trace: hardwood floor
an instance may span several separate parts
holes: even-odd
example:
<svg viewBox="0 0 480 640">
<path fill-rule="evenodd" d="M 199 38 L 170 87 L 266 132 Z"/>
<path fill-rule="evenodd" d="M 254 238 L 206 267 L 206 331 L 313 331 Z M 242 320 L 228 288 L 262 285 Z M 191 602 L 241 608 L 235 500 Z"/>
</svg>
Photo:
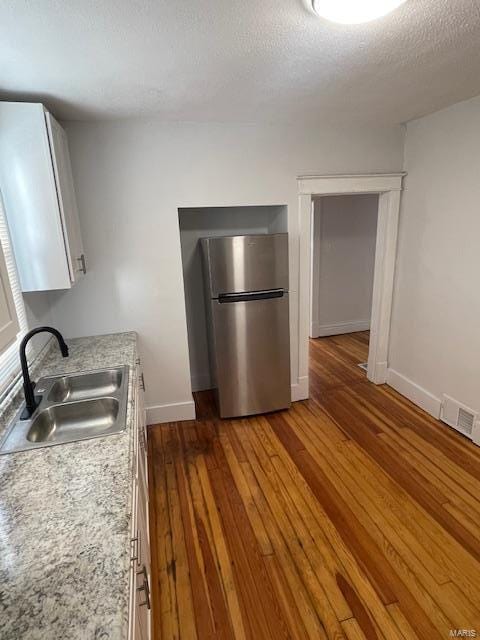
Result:
<svg viewBox="0 0 480 640">
<path fill-rule="evenodd" d="M 450 629 L 475 629 L 480 636 L 480 449 L 444 425 L 436 421 L 389 388 L 371 385 L 357 364 L 366 360 L 368 333 L 311 340 L 311 400 L 294 404 L 290 410 L 255 418 L 217 421 L 209 392 L 197 394 L 199 421 L 152 426 L 149 433 L 154 622 L 154 639 L 287 639 L 429 639 L 450 637 Z"/>
</svg>

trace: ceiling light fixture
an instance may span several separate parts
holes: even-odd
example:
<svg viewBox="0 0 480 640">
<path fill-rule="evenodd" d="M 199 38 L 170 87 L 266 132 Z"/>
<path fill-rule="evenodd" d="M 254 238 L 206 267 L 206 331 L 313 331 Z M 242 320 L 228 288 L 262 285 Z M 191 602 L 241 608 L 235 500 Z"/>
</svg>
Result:
<svg viewBox="0 0 480 640">
<path fill-rule="evenodd" d="M 330 21 L 345 24 L 358 24 L 370 21 L 378 18 L 387 14 L 405 2 L 407 0 L 312 0 L 313 8 L 318 15 Z"/>
</svg>

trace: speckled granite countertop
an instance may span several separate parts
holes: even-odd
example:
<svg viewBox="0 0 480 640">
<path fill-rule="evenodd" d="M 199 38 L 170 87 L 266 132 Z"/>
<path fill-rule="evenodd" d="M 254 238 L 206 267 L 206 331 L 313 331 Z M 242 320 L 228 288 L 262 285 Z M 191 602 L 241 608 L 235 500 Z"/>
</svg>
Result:
<svg viewBox="0 0 480 640">
<path fill-rule="evenodd" d="M 128 622 L 129 568 L 132 470 L 133 464 L 133 391 L 135 383 L 136 336 L 133 332 L 67 340 L 70 351 L 70 358 L 62 359 L 55 340 L 36 370 L 34 377 L 122 365 L 130 365 L 126 432 L 105 437 L 0 456 L 0 639 L 5 640 L 56 640 L 123 639 L 127 637 Z M 17 397 L 7 412 L 0 416 L 0 438 L 21 399 Z"/>
</svg>

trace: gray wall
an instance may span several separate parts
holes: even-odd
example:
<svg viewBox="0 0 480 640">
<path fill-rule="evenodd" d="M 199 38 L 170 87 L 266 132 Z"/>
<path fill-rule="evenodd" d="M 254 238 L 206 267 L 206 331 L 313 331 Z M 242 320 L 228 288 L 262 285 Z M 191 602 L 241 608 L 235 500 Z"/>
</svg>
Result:
<svg viewBox="0 0 480 640">
<path fill-rule="evenodd" d="M 439 409 L 441 394 L 445 393 L 476 411 L 480 411 L 480 250 L 480 96 L 408 124 L 405 157 L 406 176 L 400 216 L 399 242 L 392 323 L 389 365 L 395 373 L 395 379 L 411 396 L 424 399 L 425 405 Z"/>
<path fill-rule="evenodd" d="M 313 257 L 312 272 L 312 309 L 311 336 L 315 337 L 360 331 L 369 329 L 371 312 L 374 270 L 376 234 L 378 213 L 378 195 L 363 195 L 329 196 L 316 199 L 314 205 Z"/>
<path fill-rule="evenodd" d="M 290 303 L 292 383 L 298 380 L 298 290 L 299 234 L 297 176 L 306 174 L 398 171 L 403 159 L 403 131 L 402 127 L 318 127 L 229 124 L 163 123 L 157 119 L 66 124 L 68 134 L 83 237 L 89 268 L 88 275 L 70 291 L 53 295 L 55 320 L 68 337 L 128 330 L 138 330 L 147 386 L 147 417 L 149 421 L 163 420 L 165 416 L 191 414 L 192 404 L 178 214 L 178 208 L 287 204 L 290 244 Z"/>
</svg>

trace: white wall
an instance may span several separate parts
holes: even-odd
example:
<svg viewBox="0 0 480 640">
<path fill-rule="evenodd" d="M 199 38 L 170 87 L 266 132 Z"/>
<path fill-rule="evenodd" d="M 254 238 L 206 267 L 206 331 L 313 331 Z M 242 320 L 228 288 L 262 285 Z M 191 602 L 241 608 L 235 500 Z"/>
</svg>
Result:
<svg viewBox="0 0 480 640">
<path fill-rule="evenodd" d="M 314 200 L 313 229 L 313 243 L 311 327 L 311 336 L 316 337 L 368 330 L 370 326 L 374 270 L 376 234 L 378 211 L 378 195 L 360 194 L 361 195 L 329 196 Z"/>
<path fill-rule="evenodd" d="M 31 329 L 41 326 L 51 326 L 56 327 L 52 312 L 50 296 L 50 292 L 32 292 L 22 294 L 25 306 L 28 327 Z M 35 335 L 30 342 L 33 346 L 33 353 L 37 354 L 50 338 L 51 334 L 45 333 Z"/>
<path fill-rule="evenodd" d="M 298 369 L 298 203 L 296 177 L 303 174 L 398 171 L 402 161 L 403 131 L 402 127 L 379 128 L 336 129 L 331 126 L 313 128 L 220 124 L 165 124 L 152 120 L 88 123 L 68 123 L 67 128 L 89 274 L 70 291 L 53 295 L 55 321 L 68 337 L 126 330 L 138 330 L 145 371 L 149 421 L 191 417 L 193 408 L 191 394 L 179 231 L 177 209 L 181 207 L 267 205 L 283 203 L 288 206 L 290 245 L 291 358 L 295 381 Z"/>
<path fill-rule="evenodd" d="M 198 209 L 180 209 L 179 214 L 180 233 L 188 336 L 189 356 L 192 390 L 197 391 L 212 388 L 208 346 L 206 318 L 206 303 L 203 279 L 203 269 L 201 251 L 199 240 L 204 237 L 287 232 L 287 212 L 285 206 L 259 207 L 247 207 L 210 208 Z"/>
<path fill-rule="evenodd" d="M 400 220 L 398 260 L 393 313 L 389 365 L 393 372 L 389 376 L 389 382 L 414 399 L 436 416 L 440 408 L 439 397 L 444 392 L 480 412 L 480 155 L 480 97 L 459 104 L 408 124 L 405 159 L 406 176 Z"/>
</svg>

